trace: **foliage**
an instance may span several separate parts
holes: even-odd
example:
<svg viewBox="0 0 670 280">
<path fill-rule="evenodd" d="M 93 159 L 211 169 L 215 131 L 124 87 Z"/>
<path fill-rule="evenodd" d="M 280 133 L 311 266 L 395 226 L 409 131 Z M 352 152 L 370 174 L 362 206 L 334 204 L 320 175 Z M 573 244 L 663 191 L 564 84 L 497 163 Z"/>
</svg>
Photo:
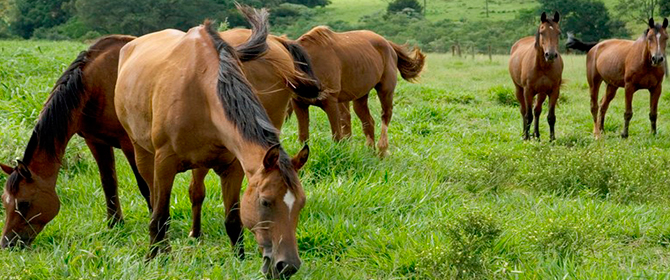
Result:
<svg viewBox="0 0 670 280">
<path fill-rule="evenodd" d="M 298 4 L 303 5 L 309 7 L 314 7 L 319 6 L 324 7 L 332 2 L 330 1 L 332 0 L 287 0 L 286 3 Z"/>
<path fill-rule="evenodd" d="M 72 11 L 66 8 L 71 0 L 53 0 L 49 1 L 39 0 L 15 0 L 15 3 L 17 11 L 15 16 L 11 21 L 10 27 L 14 33 L 24 38 L 30 38 L 35 30 L 39 28 L 48 28 L 56 26 L 65 22 L 72 16 Z"/>
<path fill-rule="evenodd" d="M 388 4 L 387 11 L 388 14 L 394 14 L 401 13 L 417 17 L 421 17 L 423 10 L 422 5 L 416 0 L 394 0 Z"/>
<path fill-rule="evenodd" d="M 537 0 L 540 4 L 537 13 L 538 15 L 542 12 L 546 12 L 551 15 L 555 11 L 559 12 L 561 17 L 560 22 L 560 26 L 564 33 L 572 32 L 579 38 L 585 41 L 596 41 L 616 37 L 628 37 L 624 22 L 611 18 L 610 14 L 602 1 L 596 0 Z M 535 21 L 539 22 L 539 15 Z"/>
<path fill-rule="evenodd" d="M 642 23 L 647 23 L 649 18 L 656 16 L 664 16 L 664 11 L 668 16 L 669 7 L 670 5 L 667 0 L 619 0 L 615 8 L 615 9 L 620 17 L 636 21 Z"/>
</svg>

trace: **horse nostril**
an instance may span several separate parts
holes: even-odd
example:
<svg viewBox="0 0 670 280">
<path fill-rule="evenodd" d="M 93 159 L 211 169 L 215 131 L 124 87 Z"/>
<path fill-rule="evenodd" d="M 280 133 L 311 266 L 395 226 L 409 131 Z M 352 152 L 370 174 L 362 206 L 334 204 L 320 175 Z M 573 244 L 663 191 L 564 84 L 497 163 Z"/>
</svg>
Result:
<svg viewBox="0 0 670 280">
<path fill-rule="evenodd" d="M 276 269 L 282 277 L 289 277 L 295 274 L 298 270 L 299 269 L 295 266 L 283 261 L 279 261 L 276 265 Z"/>
</svg>

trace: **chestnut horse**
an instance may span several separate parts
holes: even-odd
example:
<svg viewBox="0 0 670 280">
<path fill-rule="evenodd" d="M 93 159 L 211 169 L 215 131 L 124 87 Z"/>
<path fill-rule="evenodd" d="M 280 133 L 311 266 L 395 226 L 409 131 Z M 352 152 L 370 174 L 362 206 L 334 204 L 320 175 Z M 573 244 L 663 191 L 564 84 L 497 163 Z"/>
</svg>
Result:
<svg viewBox="0 0 670 280">
<path fill-rule="evenodd" d="M 314 28 L 295 41 L 306 50 L 312 61 L 314 71 L 321 83 L 325 96 L 316 101 L 305 100 L 299 97 L 293 99 L 293 106 L 299 127 L 299 140 L 303 142 L 308 139 L 309 129 L 309 118 L 308 107 L 312 105 L 320 107 L 327 113 L 334 139 L 339 140 L 343 138 L 340 117 L 339 103 L 353 101 L 355 111 L 361 121 L 367 144 L 374 147 L 374 121 L 370 114 L 368 106 L 368 95 L 371 89 L 376 89 L 382 108 L 382 121 L 381 134 L 378 145 L 380 155 L 384 155 L 388 147 L 388 128 L 392 115 L 394 90 L 397 82 L 397 75 L 398 69 L 404 79 L 410 81 L 416 80 L 424 65 L 425 56 L 417 47 L 410 54 L 402 47 L 387 40 L 374 32 L 362 30 L 339 33 L 334 32 L 326 27 L 320 26 Z"/>
<path fill-rule="evenodd" d="M 590 87 L 591 103 L 591 112 L 594 123 L 594 136 L 600 139 L 604 126 L 605 117 L 609 104 L 615 96 L 618 88 L 623 86 L 625 90 L 625 107 L 624 119 L 625 123 L 621 137 L 628 138 L 629 123 L 633 115 L 632 104 L 633 94 L 640 89 L 648 89 L 650 93 L 650 111 L 649 115 L 652 133 L 656 135 L 656 124 L 658 103 L 662 90 L 663 75 L 667 73 L 667 64 L 665 50 L 668 37 L 667 29 L 668 25 L 668 19 L 664 18 L 663 25 L 655 24 L 652 17 L 648 23 L 648 27 L 643 34 L 636 41 L 612 39 L 601 42 L 591 49 L 587 56 L 587 79 Z M 598 97 L 600 85 L 604 80 L 607 85 L 606 94 L 602 99 L 599 107 L 598 103 Z"/>
<path fill-rule="evenodd" d="M 280 145 L 277 131 L 242 72 L 237 55 L 207 21 L 204 26 L 193 28 L 186 33 L 175 30 L 166 30 L 142 36 L 126 45 L 121 51 L 115 99 L 115 106 L 119 119 L 133 142 L 138 169 L 150 187 L 153 210 L 150 226 L 151 247 L 147 257 L 151 258 L 160 252 L 169 251 L 169 244 L 165 238 L 169 223 L 169 203 L 174 178 L 177 173 L 196 168 L 212 168 L 226 181 L 231 168 L 241 167 L 250 181 L 240 205 L 242 225 L 251 229 L 263 251 L 264 261 L 263 272 L 274 277 L 289 277 L 300 268 L 295 232 L 300 211 L 305 204 L 305 195 L 296 173 L 308 159 L 307 146 L 291 160 Z M 264 10 L 249 17 L 255 33 L 267 35 L 267 14 Z M 239 198 L 239 189 L 229 189 L 224 192 L 225 200 L 234 201 Z M 263 43 L 267 47 L 265 37 Z"/>
<path fill-rule="evenodd" d="M 149 189 L 135 167 L 133 146 L 125 131 L 118 121 L 113 106 L 113 95 L 117 72 L 118 50 L 135 37 L 116 35 L 102 38 L 92 45 L 87 51 L 81 52 L 56 83 L 40 115 L 23 156 L 15 168 L 0 164 L 4 172 L 9 173 L 2 199 L 6 212 L 6 216 L 1 243 L 3 248 L 19 244 L 28 246 L 46 224 L 54 218 L 59 210 L 60 204 L 55 188 L 58 174 L 67 144 L 74 134 L 78 134 L 84 138 L 97 163 L 107 203 L 108 226 L 113 226 L 123 220 L 118 194 L 113 147 L 122 149 L 132 168 L 139 187 L 149 206 Z"/>
<path fill-rule="evenodd" d="M 542 105 L 547 96 L 549 97 L 549 110 L 547 118 L 550 129 L 550 141 L 555 140 L 554 126 L 556 121 L 555 108 L 559 95 L 562 82 L 563 61 L 558 51 L 559 37 L 561 33 L 559 25 L 560 15 L 556 11 L 552 19 L 547 18 L 546 12 L 541 14 L 541 23 L 538 28 L 535 36 L 531 36 L 520 39 L 513 45 L 509 62 L 509 71 L 516 88 L 516 97 L 520 104 L 520 110 L 523 120 L 524 140 L 530 140 L 529 130 L 535 116 L 534 136 L 539 140 L 539 119 L 542 109 Z M 533 111 L 532 109 L 534 96 L 538 96 Z"/>
<path fill-rule="evenodd" d="M 21 211 L 6 211 L 7 215 L 2 242 L 3 247 L 19 244 L 28 245 L 50 219 L 47 214 L 58 210 L 59 201 L 55 194 L 55 178 L 68 141 L 75 132 L 85 138 L 98 164 L 106 196 L 110 227 L 123 220 L 120 204 L 118 200 L 114 159 L 111 147 L 122 148 L 136 176 L 139 186 L 149 205 L 149 190 L 136 168 L 132 144 L 116 115 L 113 102 L 118 66 L 118 55 L 121 48 L 136 37 L 112 35 L 100 39 L 78 57 L 62 76 L 52 92 L 46 105 L 41 115 L 24 157 L 16 169 L 2 165 L 4 172 L 15 174 L 10 176 L 3 201 L 10 201 L 6 209 L 14 209 L 21 204 L 28 201 L 32 202 Z M 318 83 L 313 75 L 306 74 L 293 68 L 294 63 L 311 73 L 309 61 L 304 61 L 304 53 L 299 46 L 272 36 L 268 39 L 269 51 L 263 57 L 242 63 L 245 71 L 256 89 L 262 104 L 266 107 L 274 125 L 280 129 L 283 119 L 283 111 L 295 91 L 318 92 Z M 194 170 L 190 193 L 194 211 L 192 237 L 200 234 L 200 209 L 204 196 L 204 178 L 208 170 Z M 251 34 L 250 30 L 236 29 L 220 33 L 235 45 L 242 45 Z M 64 140 L 54 136 L 56 132 L 43 129 L 55 126 L 46 124 L 57 124 L 69 133 Z M 48 160 L 49 146 L 59 151 L 56 160 Z M 38 195 L 24 191 L 12 192 L 20 189 L 34 189 L 50 195 Z M 21 216 L 34 217 L 38 212 L 43 219 L 33 219 L 29 226 Z M 38 139 L 57 142 L 41 148 Z M 33 158 L 39 159 L 41 166 L 29 165 Z M 83 100 L 65 111 L 66 105 L 75 103 L 79 99 Z M 243 173 L 229 175 L 240 177 L 238 181 L 242 181 Z M 25 180 L 21 173 L 25 174 L 30 180 Z M 44 179 L 32 180 L 33 176 Z M 44 180 L 53 183 L 43 184 Z M 236 215 L 227 215 L 231 219 Z M 50 171 L 49 176 L 43 171 Z M 295 63 L 291 57 L 296 56 Z M 236 240 L 237 236 L 230 238 Z"/>
</svg>

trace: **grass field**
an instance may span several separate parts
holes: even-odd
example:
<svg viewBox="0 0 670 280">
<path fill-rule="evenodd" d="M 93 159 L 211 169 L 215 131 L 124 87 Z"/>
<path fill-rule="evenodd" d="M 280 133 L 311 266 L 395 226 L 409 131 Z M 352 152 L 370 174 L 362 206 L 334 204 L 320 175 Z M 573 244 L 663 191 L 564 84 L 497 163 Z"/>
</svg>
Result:
<svg viewBox="0 0 670 280">
<path fill-rule="evenodd" d="M 340 143 L 332 143 L 324 112 L 312 108 L 311 158 L 301 174 L 308 201 L 301 215 L 297 234 L 303 265 L 296 279 L 438 279 L 461 278 L 488 279 L 589 279 L 670 278 L 670 195 L 668 165 L 670 161 L 670 86 L 666 81 L 659 108 L 659 134 L 655 137 L 649 134 L 648 92 L 637 92 L 629 140 L 619 139 L 623 121 L 623 99 L 621 91 L 610 107 L 605 140 L 593 141 L 583 56 L 564 56 L 566 82 L 557 111 L 557 140 L 549 144 L 545 109 L 541 125 L 542 141 L 521 141 L 521 118 L 515 105 L 504 56 L 467 58 L 453 58 L 449 55 L 431 54 L 420 84 L 400 83 L 396 91 L 395 112 L 390 128 L 390 157 L 381 160 L 365 145 L 357 118 L 354 122 L 354 138 Z M 28 250 L 0 251 L 0 278 L 41 279 L 73 278 L 84 279 L 237 279 L 260 278 L 261 260 L 250 232 L 246 232 L 247 261 L 235 260 L 223 225 L 223 209 L 217 180 L 210 174 L 207 180 L 208 192 L 204 210 L 202 240 L 189 239 L 190 211 L 187 188 L 189 173 L 177 177 L 171 204 L 172 222 L 169 234 L 174 252 L 144 264 L 143 257 L 148 247 L 148 214 L 125 159 L 117 152 L 121 199 L 126 219 L 125 225 L 106 229 L 104 199 L 94 161 L 80 138 L 76 137 L 69 146 L 57 188 L 62 204 L 60 214 L 50 223 Z M 0 160 L 6 163 L 21 155 L 42 104 L 56 79 L 84 45 L 70 42 L 0 42 Z M 282 132 L 283 143 L 291 154 L 299 150 L 295 119 L 289 120 Z M 371 96 L 372 112 L 379 125 L 379 102 Z"/>
<path fill-rule="evenodd" d="M 331 4 L 322 8 L 318 8 L 319 13 L 318 17 L 322 23 L 335 19 L 342 20 L 351 23 L 356 23 L 363 16 L 378 13 L 385 13 L 389 0 L 331 0 Z M 486 19 L 486 15 L 485 10 L 486 0 L 426 0 L 426 17 L 430 20 L 436 21 L 444 19 L 457 20 L 465 19 L 470 20 L 481 20 Z M 532 8 L 538 5 L 535 0 L 491 0 L 489 3 L 489 19 L 494 20 L 507 20 L 514 19 L 518 11 L 522 9 Z M 610 10 L 615 6 L 618 0 L 605 0 L 603 1 Z M 418 0 L 423 5 L 424 1 Z"/>
</svg>

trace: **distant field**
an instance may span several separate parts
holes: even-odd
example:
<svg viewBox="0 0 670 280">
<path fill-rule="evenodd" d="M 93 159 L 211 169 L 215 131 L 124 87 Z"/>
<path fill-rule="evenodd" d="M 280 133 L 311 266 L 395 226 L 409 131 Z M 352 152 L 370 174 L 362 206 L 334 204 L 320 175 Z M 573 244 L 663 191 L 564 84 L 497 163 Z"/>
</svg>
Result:
<svg viewBox="0 0 670 280">
<path fill-rule="evenodd" d="M 583 56 L 565 56 L 565 83 L 557 112 L 557 141 L 549 144 L 545 109 L 541 118 L 542 141 L 521 141 L 521 117 L 515 104 L 505 56 L 456 58 L 442 54 L 429 54 L 427 68 L 419 84 L 399 83 L 390 131 L 390 157 L 381 160 L 365 145 L 359 121 L 355 118 L 353 139 L 339 143 L 332 142 L 325 114 L 312 107 L 310 158 L 300 176 L 308 201 L 300 216 L 297 238 L 303 265 L 294 279 L 448 279 L 459 278 L 482 279 L 666 279 L 670 276 L 670 112 L 670 85 L 667 81 L 659 106 L 659 135 L 650 136 L 648 119 L 649 93 L 636 93 L 629 140 L 619 139 L 623 121 L 623 95 L 621 90 L 609 109 L 604 141 L 593 140 Z M 203 240 L 188 238 L 191 213 L 187 190 L 190 173 L 178 175 L 171 200 L 172 225 L 169 232 L 173 252 L 146 264 L 142 259 L 148 248 L 148 212 L 125 160 L 117 150 L 120 197 L 127 222 L 111 230 L 105 227 L 105 203 L 95 163 L 81 138 L 75 137 L 69 146 L 56 188 L 62 204 L 60 214 L 48 225 L 28 250 L 0 251 L 0 279 L 260 279 L 261 260 L 253 236 L 246 231 L 247 260 L 241 262 L 234 257 L 223 225 L 224 213 L 218 181 L 211 173 L 206 180 L 208 194 L 203 210 Z M 74 42 L 0 41 L 0 162 L 7 163 L 22 154 L 42 104 L 51 86 L 84 45 Z M 282 131 L 283 144 L 291 154 L 300 150 L 295 119 L 290 119 Z M 379 132 L 379 103 L 372 93 L 371 108 Z M 4 186 L 6 176 L 0 175 L 0 184 Z"/>
<path fill-rule="evenodd" d="M 472 20 L 480 20 L 486 18 L 485 7 L 486 0 L 427 0 L 427 19 L 432 20 L 450 19 L 455 20 L 465 19 Z M 319 18 L 329 21 L 336 20 L 341 20 L 352 23 L 357 22 L 361 16 L 379 13 L 384 13 L 390 0 L 331 0 L 333 3 L 323 8 L 319 8 L 320 12 Z M 513 19 L 518 11 L 521 9 L 531 8 L 538 5 L 535 0 L 491 0 L 489 3 L 489 18 L 493 20 L 504 20 Z M 610 10 L 616 4 L 618 0 L 604 0 L 606 5 Z M 419 0 L 422 5 L 424 0 Z"/>
</svg>

